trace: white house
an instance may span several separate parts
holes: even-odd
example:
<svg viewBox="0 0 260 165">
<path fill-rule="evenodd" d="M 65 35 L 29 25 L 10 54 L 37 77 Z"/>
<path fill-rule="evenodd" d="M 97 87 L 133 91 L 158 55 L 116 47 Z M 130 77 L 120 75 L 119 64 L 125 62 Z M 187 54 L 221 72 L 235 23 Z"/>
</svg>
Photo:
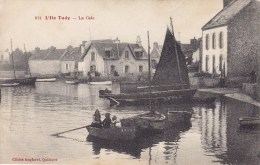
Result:
<svg viewBox="0 0 260 165">
<path fill-rule="evenodd" d="M 218 13 L 206 24 L 202 28 L 203 35 L 202 36 L 203 43 L 202 64 L 202 70 L 205 72 L 217 74 L 222 74 L 224 76 L 232 77 L 248 75 L 252 70 L 256 70 L 256 63 L 257 49 L 259 46 L 260 39 L 259 35 L 260 9 L 260 2 L 256 0 L 224 0 L 224 8 Z"/>
</svg>

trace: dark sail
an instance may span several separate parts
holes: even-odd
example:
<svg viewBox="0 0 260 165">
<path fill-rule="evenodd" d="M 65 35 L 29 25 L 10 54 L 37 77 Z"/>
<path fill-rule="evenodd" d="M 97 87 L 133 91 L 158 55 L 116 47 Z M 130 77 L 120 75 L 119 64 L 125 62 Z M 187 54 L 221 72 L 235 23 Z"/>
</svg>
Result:
<svg viewBox="0 0 260 165">
<path fill-rule="evenodd" d="M 179 43 L 175 40 L 174 33 L 173 35 L 167 27 L 167 30 L 163 47 L 161 55 L 160 60 L 157 66 L 156 71 L 151 83 L 155 86 L 170 86 L 184 88 L 186 89 L 190 87 L 189 79 L 188 76 L 188 72 L 186 64 L 185 57 L 181 49 Z M 174 49 L 177 48 L 177 51 Z"/>
</svg>

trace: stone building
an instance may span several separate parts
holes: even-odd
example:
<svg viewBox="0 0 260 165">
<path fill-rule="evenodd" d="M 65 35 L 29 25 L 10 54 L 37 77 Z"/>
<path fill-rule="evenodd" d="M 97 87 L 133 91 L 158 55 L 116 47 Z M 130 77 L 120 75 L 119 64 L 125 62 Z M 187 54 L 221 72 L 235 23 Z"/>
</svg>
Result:
<svg viewBox="0 0 260 165">
<path fill-rule="evenodd" d="M 259 34 L 260 12 L 260 2 L 257 0 L 223 0 L 224 8 L 218 13 L 205 25 L 202 28 L 203 35 L 202 36 L 203 43 L 202 64 L 202 70 L 205 72 L 217 74 L 223 74 L 229 77 L 235 77 L 248 75 L 252 70 L 256 70 L 256 60 L 257 52 L 256 50 L 259 45 L 260 38 Z"/>
<path fill-rule="evenodd" d="M 32 56 L 29 59 L 29 64 L 30 70 L 32 75 L 41 76 L 55 76 L 61 73 L 61 60 L 63 57 L 65 53 L 65 49 L 56 49 L 56 48 L 52 46 L 49 48 L 44 50 L 40 50 L 40 48 L 34 48 L 36 49 L 32 52 Z"/>
<path fill-rule="evenodd" d="M 145 50 L 141 44 L 140 37 L 138 37 L 136 43 L 120 43 L 120 40 L 116 39 L 117 40 L 94 40 L 87 42 L 83 42 L 82 47 L 82 52 L 86 51 L 84 55 L 79 63 L 79 71 L 83 72 L 83 75 L 86 76 L 90 74 L 94 76 L 96 72 L 97 73 L 105 77 L 113 76 L 117 75 L 121 76 L 138 75 L 143 74 L 148 71 L 148 56 Z"/>
</svg>

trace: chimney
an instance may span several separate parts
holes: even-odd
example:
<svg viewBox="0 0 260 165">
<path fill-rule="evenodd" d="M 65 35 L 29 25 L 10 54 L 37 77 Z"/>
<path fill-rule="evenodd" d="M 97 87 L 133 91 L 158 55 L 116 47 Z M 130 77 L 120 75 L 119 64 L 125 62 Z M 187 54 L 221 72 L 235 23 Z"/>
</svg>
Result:
<svg viewBox="0 0 260 165">
<path fill-rule="evenodd" d="M 198 46 L 197 47 L 198 43 L 197 45 L 198 42 L 196 38 L 194 36 L 194 39 L 190 39 L 190 43 L 193 49 L 195 50 Z"/>
<path fill-rule="evenodd" d="M 85 45 L 87 41 L 82 41 L 82 44 L 80 44 L 81 53 L 82 55 L 85 51 Z"/>
<path fill-rule="evenodd" d="M 232 2 L 234 0 L 223 0 L 223 8 L 224 8 Z"/>
<path fill-rule="evenodd" d="M 36 46 L 35 51 L 40 51 L 40 49 L 41 48 L 37 47 Z"/>
<path fill-rule="evenodd" d="M 139 44 L 137 45 L 142 46 L 141 41 L 141 39 L 139 35 L 138 35 L 136 40 L 136 44 Z"/>
<path fill-rule="evenodd" d="M 158 42 L 154 42 L 153 45 L 153 49 L 159 49 L 159 45 Z"/>
<path fill-rule="evenodd" d="M 114 43 L 118 43 L 116 44 L 120 43 L 120 40 L 118 38 L 118 36 L 114 41 L 113 39 Z"/>
</svg>

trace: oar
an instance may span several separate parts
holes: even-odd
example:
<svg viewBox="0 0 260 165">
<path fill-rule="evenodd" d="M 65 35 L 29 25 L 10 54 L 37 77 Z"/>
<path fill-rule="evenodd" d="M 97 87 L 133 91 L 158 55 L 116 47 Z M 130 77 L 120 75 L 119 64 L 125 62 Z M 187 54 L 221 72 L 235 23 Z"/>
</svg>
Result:
<svg viewBox="0 0 260 165">
<path fill-rule="evenodd" d="M 73 129 L 66 131 L 54 134 L 50 135 L 53 136 L 57 136 L 61 134 L 73 131 L 80 129 L 85 128 L 90 125 L 86 125 L 88 126 L 85 126 Z"/>
</svg>

